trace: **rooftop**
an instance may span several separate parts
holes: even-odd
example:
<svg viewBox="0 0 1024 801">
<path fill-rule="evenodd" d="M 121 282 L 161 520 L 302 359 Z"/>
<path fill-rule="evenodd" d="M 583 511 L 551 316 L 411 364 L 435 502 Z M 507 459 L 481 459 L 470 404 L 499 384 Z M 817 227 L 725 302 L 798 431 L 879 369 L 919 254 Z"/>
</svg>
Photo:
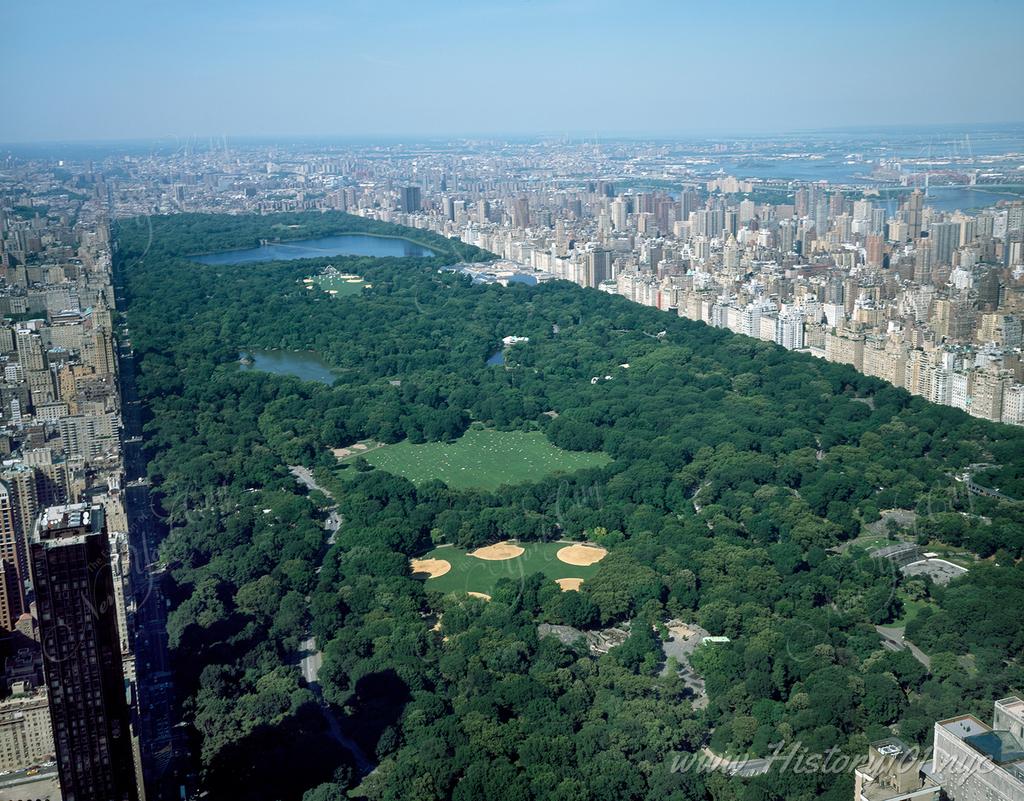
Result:
<svg viewBox="0 0 1024 801">
<path fill-rule="evenodd" d="M 916 753 L 916 750 L 912 749 L 900 739 L 896 737 L 889 737 L 884 739 L 871 743 L 871 747 L 883 756 L 887 757 L 898 758 Z"/>
<path fill-rule="evenodd" d="M 940 721 L 936 724 L 951 734 L 959 739 L 965 739 L 970 736 L 990 731 L 990 727 L 972 715 L 968 714 Z"/>
<path fill-rule="evenodd" d="M 73 541 L 80 541 L 84 536 L 101 530 L 103 523 L 103 510 L 101 506 L 84 503 L 72 504 L 47 507 L 40 515 L 36 522 L 32 537 L 33 541 L 42 542 L 49 545 L 62 544 L 69 544 Z"/>
<path fill-rule="evenodd" d="M 1011 763 L 1024 760 L 1024 745 L 1012 732 L 1001 730 L 993 730 L 965 737 L 965 742 L 997 764 Z"/>
</svg>

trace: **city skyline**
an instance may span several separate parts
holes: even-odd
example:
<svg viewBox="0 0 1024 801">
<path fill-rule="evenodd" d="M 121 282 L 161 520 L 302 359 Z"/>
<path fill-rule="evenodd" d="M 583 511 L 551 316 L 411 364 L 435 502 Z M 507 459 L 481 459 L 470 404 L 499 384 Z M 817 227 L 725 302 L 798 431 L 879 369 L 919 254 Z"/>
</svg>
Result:
<svg viewBox="0 0 1024 801">
<path fill-rule="evenodd" d="M 1024 95 L 1023 0 L 699 3 L 694 0 L 440 0 L 99 1 L 0 2 L 5 62 L 0 137 L 0 800 L 145 801 L 478 801 L 1024 801 Z"/>
<path fill-rule="evenodd" d="M 1024 60 L 1012 37 L 1024 21 L 1024 6 L 991 0 L 975 6 L 967 19 L 961 4 L 912 2 L 893 7 L 871 2 L 854 15 L 804 2 L 787 2 L 768 11 L 751 2 L 725 8 L 651 2 L 634 7 L 628 17 L 612 4 L 567 0 L 519 5 L 452 3 L 424 8 L 405 2 L 390 3 L 386 14 L 368 6 L 306 2 L 285 12 L 274 2 L 250 4 L 244 18 L 224 7 L 186 3 L 187 8 L 111 2 L 98 11 L 60 2 L 37 7 L 14 3 L 0 11 L 5 27 L 14 32 L 8 63 L 10 108 L 20 109 L 0 122 L 0 142 L 125 140 L 183 136 L 324 137 L 410 137 L 464 135 L 676 136 L 715 132 L 758 133 L 864 127 L 1011 123 L 1024 98 L 1019 80 Z M 916 81 L 902 79 L 917 64 Z"/>
</svg>

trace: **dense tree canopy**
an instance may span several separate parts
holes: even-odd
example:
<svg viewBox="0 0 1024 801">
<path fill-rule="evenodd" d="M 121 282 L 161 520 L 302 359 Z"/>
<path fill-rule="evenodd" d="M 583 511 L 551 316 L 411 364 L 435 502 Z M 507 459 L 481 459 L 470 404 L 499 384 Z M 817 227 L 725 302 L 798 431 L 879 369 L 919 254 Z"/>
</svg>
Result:
<svg viewBox="0 0 1024 801">
<path fill-rule="evenodd" d="M 773 773 L 747 782 L 671 769 L 673 756 L 708 744 L 716 750 L 763 755 L 780 742 L 861 752 L 869 737 L 893 730 L 910 739 L 927 740 L 932 720 L 962 711 L 987 712 L 993 699 L 1022 686 L 1022 635 L 1024 512 L 1019 505 L 965 495 L 952 476 L 976 461 L 1020 466 L 1024 433 L 930 404 L 854 371 L 561 282 L 532 287 L 480 286 L 439 266 L 486 255 L 441 237 L 338 214 L 247 217 L 185 215 L 120 223 L 117 257 L 145 403 L 150 474 L 170 527 L 161 554 L 177 587 L 168 629 L 185 709 L 210 789 L 258 799 L 327 799 L 358 781 L 294 664 L 300 640 L 311 630 L 323 648 L 322 688 L 364 750 L 381 763 L 358 791 L 372 799 L 804 799 L 849 797 L 851 775 Z M 541 429 L 560 447 L 609 453 L 610 465 L 487 492 L 454 490 L 436 481 L 417 486 L 363 464 L 341 468 L 329 451 L 369 437 L 383 442 L 452 440 L 473 423 L 504 429 Z M 471 547 L 507 537 L 594 539 L 612 551 L 580 593 L 563 593 L 539 576 L 502 581 L 490 602 L 429 592 L 409 574 L 408 559 L 440 541 Z M 845 543 L 887 508 L 916 509 L 922 534 L 1000 558 L 943 588 L 905 577 Z M 306 237 L 346 232 L 405 233 L 440 252 L 435 259 L 332 258 L 229 266 L 199 265 L 182 255 L 250 245 L 267 236 Z M 661 642 L 669 618 L 689 619 L 733 642 L 700 648 L 692 660 L 708 686 L 706 707 L 665 663 Z M 338 375 L 332 386 L 237 369 L 238 351 L 251 348 L 316 350 Z M 910 654 L 884 650 L 873 624 L 891 622 L 911 588 L 928 605 L 907 633 L 936 657 L 930 674 Z M 538 621 L 582 627 L 629 625 L 626 642 L 602 657 L 538 634 Z M 325 499 L 305 494 L 287 471 L 294 463 L 309 466 L 337 498 L 344 524 L 330 548 L 321 527 Z M 329 264 L 364 276 L 373 288 L 347 298 L 306 290 L 300 280 Z M 507 335 L 529 336 L 494 367 L 485 361 Z M 302 766 L 276 779 L 268 764 Z"/>
</svg>

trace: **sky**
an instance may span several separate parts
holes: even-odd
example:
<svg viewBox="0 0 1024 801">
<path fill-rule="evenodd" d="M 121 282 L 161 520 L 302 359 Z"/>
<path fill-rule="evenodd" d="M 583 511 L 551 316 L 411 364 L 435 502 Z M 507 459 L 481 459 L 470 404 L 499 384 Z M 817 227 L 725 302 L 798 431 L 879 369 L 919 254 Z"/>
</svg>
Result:
<svg viewBox="0 0 1024 801">
<path fill-rule="evenodd" d="M 151 139 L 170 137 L 389 137 L 501 135 L 672 136 L 707 133 L 766 133 L 862 126 L 981 124 L 1024 120 L 1023 2 L 1019 0 L 857 0 L 756 0 L 519 0 L 415 0 L 236 0 L 0 0 L 0 28 L 3 32 L 0 142 Z"/>
</svg>

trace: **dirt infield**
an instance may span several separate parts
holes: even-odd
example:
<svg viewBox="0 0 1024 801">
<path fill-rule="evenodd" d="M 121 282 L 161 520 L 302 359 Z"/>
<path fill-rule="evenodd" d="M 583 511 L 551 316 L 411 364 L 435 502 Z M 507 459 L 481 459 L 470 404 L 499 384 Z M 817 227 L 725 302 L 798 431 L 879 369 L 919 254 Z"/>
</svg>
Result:
<svg viewBox="0 0 1024 801">
<path fill-rule="evenodd" d="M 491 596 L 487 594 L 473 591 L 468 591 L 467 594 L 472 597 L 481 599 L 487 601 L 491 601 Z"/>
<path fill-rule="evenodd" d="M 596 546 L 577 544 L 573 544 L 560 549 L 556 555 L 559 560 L 565 563 L 577 566 L 587 566 L 595 564 L 603 559 L 608 553 L 606 549 Z"/>
<path fill-rule="evenodd" d="M 563 592 L 568 591 L 579 591 L 584 580 L 581 578 L 562 578 L 560 579 L 556 579 L 556 582 L 560 587 Z"/>
<path fill-rule="evenodd" d="M 507 541 L 483 547 L 469 553 L 468 555 L 480 559 L 490 561 L 499 561 L 511 559 L 521 556 L 524 552 L 524 548 Z"/>
<path fill-rule="evenodd" d="M 430 578 L 434 578 L 445 575 L 451 569 L 451 565 L 448 561 L 440 559 L 411 559 L 410 562 L 411 569 L 414 574 L 419 573 L 427 574 Z"/>
</svg>

